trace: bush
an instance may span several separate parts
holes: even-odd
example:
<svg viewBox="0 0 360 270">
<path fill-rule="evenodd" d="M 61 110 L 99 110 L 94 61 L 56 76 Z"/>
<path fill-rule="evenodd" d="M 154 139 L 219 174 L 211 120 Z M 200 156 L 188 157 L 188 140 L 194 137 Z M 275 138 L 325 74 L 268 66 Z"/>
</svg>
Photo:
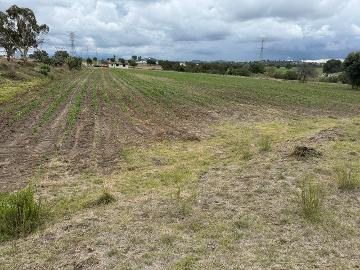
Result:
<svg viewBox="0 0 360 270">
<path fill-rule="evenodd" d="M 40 68 L 40 71 L 39 72 L 44 75 L 48 75 L 49 71 L 50 73 L 50 68 L 49 66 L 45 64 L 46 65 L 42 65 Z"/>
<path fill-rule="evenodd" d="M 284 75 L 284 79 L 289 80 L 297 80 L 299 76 L 297 71 L 293 70 L 287 70 L 285 74 Z"/>
<path fill-rule="evenodd" d="M 10 238 L 16 237 L 25 236 L 29 234 L 35 230 L 41 223 L 42 219 L 43 211 L 42 207 L 40 203 L 35 201 L 33 189 L 31 187 L 27 187 L 21 191 L 9 194 L 0 194 L 0 241 L 6 240 Z"/>
<path fill-rule="evenodd" d="M 360 51 L 358 52 L 354 52 L 349 54 L 345 60 L 343 64 L 345 72 L 351 83 L 354 89 L 355 88 L 359 88 L 360 86 Z"/>
<path fill-rule="evenodd" d="M 257 74 L 261 74 L 265 73 L 266 69 L 264 64 L 261 62 L 252 62 L 254 63 L 250 63 L 250 71 L 253 73 Z"/>
<path fill-rule="evenodd" d="M 251 75 L 251 73 L 248 67 L 244 66 L 243 67 L 235 68 L 230 70 L 229 75 L 241 76 L 245 76 L 247 77 Z"/>
<path fill-rule="evenodd" d="M 69 57 L 66 62 L 68 66 L 69 70 L 77 69 L 77 70 L 81 69 L 82 65 L 82 58 L 78 57 Z"/>
<path fill-rule="evenodd" d="M 303 213 L 305 217 L 306 218 L 311 221 L 317 221 L 320 219 L 321 213 L 322 197 L 321 190 L 318 184 L 314 183 L 312 179 L 308 178 L 306 178 L 301 182 L 300 187 L 300 205 Z"/>
<path fill-rule="evenodd" d="M 338 184 L 339 189 L 343 191 L 347 191 L 354 190 L 360 187 L 360 178 L 359 173 L 355 172 L 353 168 L 351 166 L 349 167 L 344 166 L 336 169 L 336 180 Z"/>
</svg>

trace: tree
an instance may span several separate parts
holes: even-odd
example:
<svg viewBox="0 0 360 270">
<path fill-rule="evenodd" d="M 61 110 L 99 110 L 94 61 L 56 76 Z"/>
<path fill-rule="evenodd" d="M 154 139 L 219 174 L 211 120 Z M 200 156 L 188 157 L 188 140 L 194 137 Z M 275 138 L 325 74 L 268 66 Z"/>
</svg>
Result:
<svg viewBox="0 0 360 270">
<path fill-rule="evenodd" d="M 360 51 L 356 52 L 354 52 L 349 54 L 345 60 L 343 64 L 343 65 L 345 72 L 351 83 L 353 88 L 359 88 L 360 86 Z"/>
<path fill-rule="evenodd" d="M 36 50 L 31 56 L 30 54 L 30 58 L 32 58 L 38 61 L 39 62 L 46 62 L 48 60 L 49 56 L 47 52 L 43 50 Z"/>
<path fill-rule="evenodd" d="M 68 58 L 67 58 L 66 62 L 69 68 L 69 70 L 77 69 L 77 70 L 81 69 L 82 65 L 82 58 L 78 57 L 70 57 Z"/>
<path fill-rule="evenodd" d="M 0 32 L 7 32 L 6 37 L 8 38 L 7 41 L 12 43 L 16 49 L 20 51 L 22 57 L 26 58 L 30 48 L 37 48 L 43 41 L 42 36 L 48 33 L 49 28 L 46 24 L 40 25 L 38 24 L 35 16 L 32 10 L 28 8 L 22 8 L 14 5 L 7 9 L 5 13 L 1 12 L 2 22 L 6 19 L 6 23 L 1 26 Z"/>
<path fill-rule="evenodd" d="M 135 61 L 139 60 L 138 59 L 138 58 L 135 54 L 133 57 L 132 55 L 132 60 Z"/>
<path fill-rule="evenodd" d="M 53 61 L 55 66 L 60 66 L 64 65 L 66 61 L 70 56 L 68 52 L 66 51 L 56 51 L 53 57 Z"/>
<path fill-rule="evenodd" d="M 147 59 L 147 64 L 151 66 L 154 65 L 156 65 L 156 60 L 152 58 L 148 58 L 150 59 Z"/>
<path fill-rule="evenodd" d="M 0 47 L 2 47 L 5 49 L 7 57 L 7 61 L 10 61 L 11 56 L 16 52 L 16 48 L 14 40 L 14 34 L 11 28 L 12 23 L 9 18 L 5 13 L 1 12 L 0 13 Z"/>
<path fill-rule="evenodd" d="M 331 59 L 324 64 L 323 68 L 323 72 L 327 74 L 331 74 L 340 72 L 341 71 L 342 63 L 340 60 Z"/>
<path fill-rule="evenodd" d="M 86 62 L 88 66 L 91 65 L 92 65 L 93 61 L 91 58 L 87 58 L 86 61 Z"/>
<path fill-rule="evenodd" d="M 136 67 L 138 65 L 135 60 L 132 59 L 128 61 L 129 65 L 132 67 Z"/>
<path fill-rule="evenodd" d="M 119 62 L 120 62 L 124 65 L 126 62 L 124 58 L 119 58 Z"/>
<path fill-rule="evenodd" d="M 93 57 L 92 61 L 93 59 L 93 62 L 97 63 L 98 60 L 97 57 Z"/>
<path fill-rule="evenodd" d="M 299 67 L 299 80 L 303 82 L 307 81 L 309 79 L 307 78 L 315 77 L 315 70 L 311 65 L 304 63 Z"/>
<path fill-rule="evenodd" d="M 264 64 L 260 62 L 254 62 L 250 64 L 250 71 L 253 73 L 257 74 L 261 73 L 261 74 L 265 73 L 266 69 Z"/>
</svg>

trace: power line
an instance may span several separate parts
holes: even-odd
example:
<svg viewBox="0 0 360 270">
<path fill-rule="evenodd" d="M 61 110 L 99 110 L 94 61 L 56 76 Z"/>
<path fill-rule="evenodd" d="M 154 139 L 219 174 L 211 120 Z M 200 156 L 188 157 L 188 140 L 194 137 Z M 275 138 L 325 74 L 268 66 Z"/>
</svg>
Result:
<svg viewBox="0 0 360 270">
<path fill-rule="evenodd" d="M 262 37 L 261 44 L 260 59 L 260 61 L 263 61 L 264 59 L 264 47 L 265 39 L 263 38 Z"/>
<path fill-rule="evenodd" d="M 76 51 L 75 50 L 75 37 L 76 37 L 74 32 L 70 32 L 69 34 L 70 44 L 70 48 L 71 48 L 70 52 L 72 56 L 75 56 Z"/>
</svg>

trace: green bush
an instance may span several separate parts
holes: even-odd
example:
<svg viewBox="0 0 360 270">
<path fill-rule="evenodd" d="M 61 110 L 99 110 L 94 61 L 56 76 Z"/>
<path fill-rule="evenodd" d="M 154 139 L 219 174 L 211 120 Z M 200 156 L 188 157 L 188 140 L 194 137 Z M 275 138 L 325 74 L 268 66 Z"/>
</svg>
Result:
<svg viewBox="0 0 360 270">
<path fill-rule="evenodd" d="M 50 69 L 49 65 L 45 64 L 43 65 L 41 65 L 40 70 L 39 72 L 44 75 L 48 75 L 49 71 L 50 73 Z"/>
<path fill-rule="evenodd" d="M 81 69 L 82 65 L 82 58 L 78 57 L 70 57 L 68 58 L 67 58 L 66 62 L 68 66 L 69 70 L 77 69 L 77 70 Z"/>
<path fill-rule="evenodd" d="M 7 194 L 0 194 L 0 241 L 6 240 L 10 238 L 25 236 L 29 234 L 35 230 L 41 224 L 43 213 L 43 209 L 40 203 L 35 200 L 34 195 L 33 189 L 30 187 L 28 187 L 18 192 Z"/>
</svg>

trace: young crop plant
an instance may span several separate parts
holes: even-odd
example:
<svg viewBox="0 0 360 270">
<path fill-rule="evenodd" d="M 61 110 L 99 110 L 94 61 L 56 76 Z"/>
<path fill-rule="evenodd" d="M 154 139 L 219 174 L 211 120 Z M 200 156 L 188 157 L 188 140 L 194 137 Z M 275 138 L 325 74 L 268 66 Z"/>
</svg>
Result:
<svg viewBox="0 0 360 270">
<path fill-rule="evenodd" d="M 37 201 L 35 199 L 33 190 L 30 186 L 18 192 L 7 194 L 0 194 L 0 242 L 12 238 L 20 237 L 25 236 L 36 230 L 43 220 L 44 212 L 42 205 Z"/>
<path fill-rule="evenodd" d="M 336 179 L 338 186 L 339 189 L 343 191 L 351 191 L 356 189 L 360 187 L 360 173 L 357 171 L 351 166 L 343 166 L 336 168 Z"/>
<path fill-rule="evenodd" d="M 67 120 L 67 128 L 68 130 L 72 128 L 75 124 L 77 120 L 79 114 L 82 101 L 86 93 L 88 85 L 88 83 L 84 83 L 80 90 L 76 95 L 74 99 L 74 102 L 71 107 L 68 113 Z"/>
<path fill-rule="evenodd" d="M 320 220 L 321 215 L 322 201 L 322 192 L 320 186 L 316 183 L 315 183 L 313 179 L 309 177 L 307 177 L 301 181 L 300 186 L 300 190 L 299 201 L 302 212 L 305 218 L 312 222 L 316 222 Z"/>
</svg>

